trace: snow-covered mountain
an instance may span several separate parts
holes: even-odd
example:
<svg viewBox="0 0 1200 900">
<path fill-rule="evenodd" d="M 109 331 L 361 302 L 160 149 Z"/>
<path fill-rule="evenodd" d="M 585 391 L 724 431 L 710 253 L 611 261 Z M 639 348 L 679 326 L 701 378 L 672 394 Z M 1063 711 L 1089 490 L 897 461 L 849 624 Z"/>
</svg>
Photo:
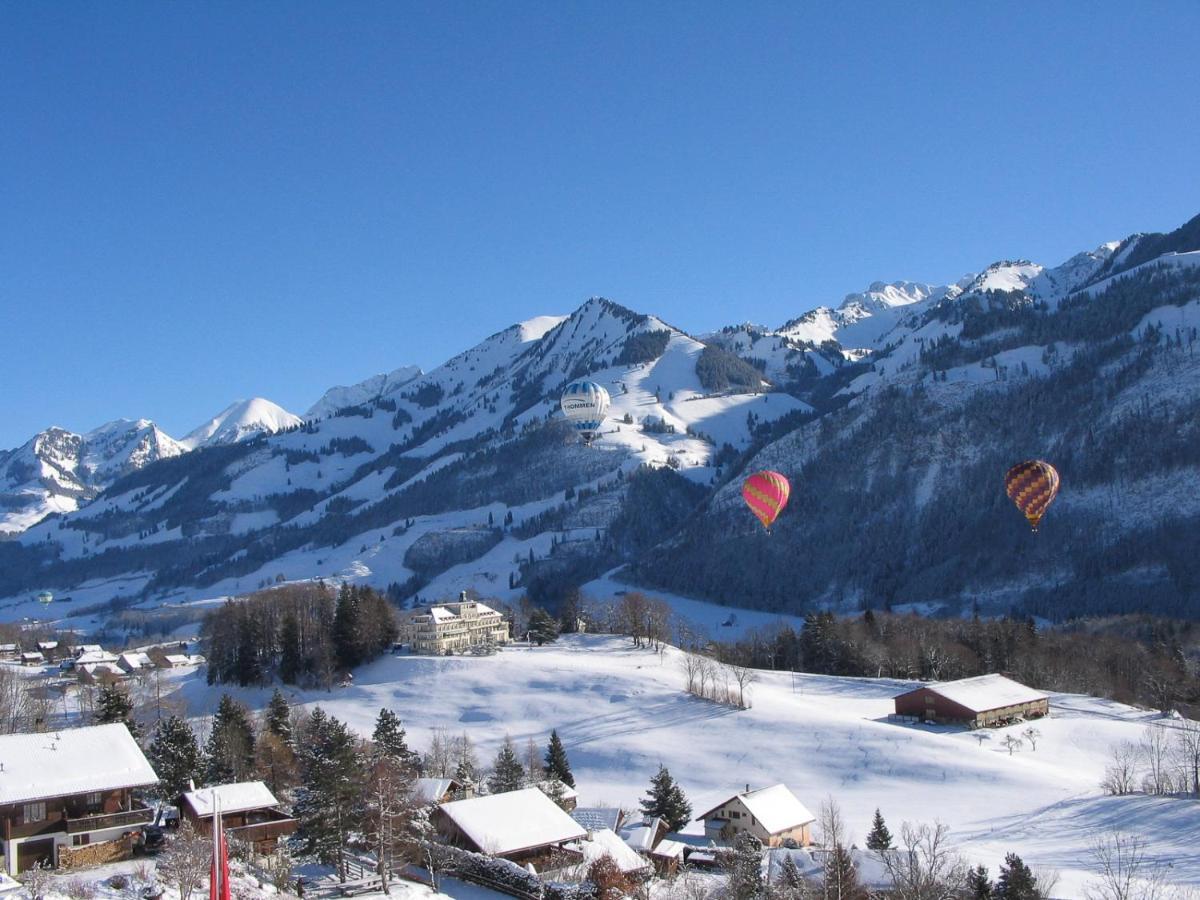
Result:
<svg viewBox="0 0 1200 900">
<path fill-rule="evenodd" d="M 1064 608 L 1084 593 L 1114 607 L 1121 580 L 1141 579 L 1169 602 L 1186 607 L 1193 562 L 1176 558 L 1173 533 L 1186 533 L 1200 515 L 1200 501 L 1179 486 L 1199 474 L 1200 366 L 1191 354 L 1200 320 L 1200 239 L 1190 224 L 1174 232 L 1106 244 L 1050 268 L 1021 260 L 994 263 L 952 285 L 882 281 L 773 330 L 744 324 L 698 339 L 653 316 L 595 297 L 565 316 L 542 316 L 511 326 L 422 375 L 406 369 L 327 392 L 302 421 L 258 400 L 236 406 L 183 444 L 198 449 L 127 473 L 87 506 L 37 525 L 0 547 L 0 598 L 47 587 L 87 600 L 148 605 L 249 590 L 280 579 L 349 578 L 389 587 L 402 603 L 472 587 L 504 601 L 526 594 L 546 603 L 619 567 L 643 583 L 717 602 L 797 612 L 811 605 L 923 602 L 960 606 L 972 598 L 1054 614 L 1044 585 L 1061 583 Z M 1046 550 L 1022 557 L 1023 534 L 996 483 L 1008 463 L 1029 456 L 1053 457 L 1067 486 L 1049 520 L 1071 525 L 1061 546 L 1072 565 Z M 769 466 L 793 477 L 792 506 L 765 544 L 739 504 L 740 473 Z M 583 376 L 605 385 L 613 399 L 608 422 L 591 447 L 581 445 L 557 410 L 562 386 Z M 1170 524 L 1176 530 L 1149 543 L 1138 535 Z"/>
<path fill-rule="evenodd" d="M 235 402 L 207 422 L 192 431 L 178 443 L 187 450 L 193 450 L 199 447 L 235 443 L 266 434 L 271 434 L 298 426 L 303 422 L 300 418 L 265 398 L 253 398 Z"/>
<path fill-rule="evenodd" d="M 180 455 L 185 449 L 148 420 L 118 419 L 81 436 L 56 426 L 45 430 L 20 447 L 0 454 L 0 532 L 18 532 L 52 513 L 65 513 L 77 509 L 118 478 L 158 460 Z"/>
<path fill-rule="evenodd" d="M 304 419 L 320 419 L 346 408 L 368 404 L 404 386 L 423 373 L 418 366 L 404 366 L 385 374 L 378 374 L 351 386 L 336 386 L 327 390 L 322 396 L 304 415 Z"/>
<path fill-rule="evenodd" d="M 198 447 L 232 443 L 298 426 L 302 420 L 271 402 L 258 398 L 237 402 L 181 440 L 175 440 L 148 419 L 117 419 L 81 435 L 56 426 L 46 429 L 15 450 L 0 452 L 0 534 L 18 534 L 53 513 L 68 513 L 86 505 L 113 482 L 158 460 L 173 458 Z"/>
</svg>

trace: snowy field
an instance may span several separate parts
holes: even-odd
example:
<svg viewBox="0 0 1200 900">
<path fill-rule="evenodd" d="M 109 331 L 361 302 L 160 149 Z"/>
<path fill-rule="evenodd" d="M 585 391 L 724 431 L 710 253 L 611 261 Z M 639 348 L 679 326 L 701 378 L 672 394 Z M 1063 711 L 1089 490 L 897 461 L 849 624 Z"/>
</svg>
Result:
<svg viewBox="0 0 1200 900">
<path fill-rule="evenodd" d="M 1152 855 L 1170 865 L 1174 884 L 1200 886 L 1200 803 L 1174 798 L 1104 796 L 1098 787 L 1112 745 L 1139 739 L 1147 723 L 1173 724 L 1149 712 L 1081 695 L 1053 695 L 1051 717 L 1037 722 L 1041 740 L 1010 756 L 1000 743 L 1010 729 L 978 733 L 889 722 L 893 696 L 911 685 L 907 682 L 763 672 L 752 690 L 752 709 L 737 711 L 685 696 L 678 651 L 636 650 L 626 638 L 572 635 L 544 648 L 512 647 L 491 658 L 390 656 L 357 671 L 353 687 L 293 694 L 294 702 L 320 706 L 367 735 L 381 706 L 401 715 L 414 748 L 423 749 L 436 727 L 470 734 L 482 764 L 489 765 L 506 733 L 521 747 L 530 736 L 543 747 L 551 728 L 557 728 L 566 745 L 580 790 L 580 804 L 635 807 L 660 762 L 668 766 L 684 787 L 697 814 L 745 787 L 785 782 L 814 811 L 829 796 L 843 808 L 852 841 L 863 842 L 874 808 L 879 807 L 896 834 L 902 821 L 946 823 L 963 855 L 996 871 L 1006 851 L 1017 851 L 1028 863 L 1060 871 L 1059 896 L 1079 896 L 1093 866 L 1088 852 L 1094 837 L 1114 828 L 1145 837 Z M 222 689 L 205 685 L 203 670 L 181 674 L 180 689 L 194 716 L 212 711 Z M 262 707 L 270 690 L 234 690 L 245 702 Z"/>
</svg>

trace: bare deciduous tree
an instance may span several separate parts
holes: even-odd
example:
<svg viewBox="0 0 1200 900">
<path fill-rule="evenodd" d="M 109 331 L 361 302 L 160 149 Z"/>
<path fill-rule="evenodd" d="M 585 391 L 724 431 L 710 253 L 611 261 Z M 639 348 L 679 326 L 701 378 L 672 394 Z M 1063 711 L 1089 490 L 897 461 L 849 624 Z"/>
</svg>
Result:
<svg viewBox="0 0 1200 900">
<path fill-rule="evenodd" d="M 1138 752 L 1137 745 L 1130 742 L 1123 742 L 1114 746 L 1111 751 L 1110 760 L 1101 783 L 1102 788 L 1110 795 L 1122 795 L 1133 793 L 1137 787 L 1137 774 Z"/>
<path fill-rule="evenodd" d="M 158 858 L 157 871 L 164 880 L 178 891 L 180 900 L 188 900 L 208 878 L 212 855 L 212 844 L 210 840 L 196 833 L 190 822 L 185 820 Z"/>
<path fill-rule="evenodd" d="M 1042 734 L 1039 729 L 1031 725 L 1026 728 L 1021 732 L 1021 736 L 1029 743 L 1035 753 L 1037 749 L 1037 743 Z"/>
<path fill-rule="evenodd" d="M 1148 793 L 1159 794 L 1170 793 L 1173 787 L 1172 778 L 1171 749 L 1168 731 L 1162 725 L 1148 725 L 1138 745 L 1142 764 L 1146 772 L 1143 782 L 1143 787 Z"/>
<path fill-rule="evenodd" d="M 1022 747 L 1025 741 L 1022 738 L 1012 734 L 1007 734 L 1002 741 L 1003 746 L 1008 750 L 1010 756 L 1013 755 L 1014 751 Z"/>
<path fill-rule="evenodd" d="M 893 885 L 892 897 L 898 900 L 955 900 L 966 885 L 967 866 L 960 857 L 949 849 L 947 840 L 949 828 L 941 823 L 916 825 L 905 822 L 900 830 L 903 849 L 883 854 L 882 859 Z"/>
<path fill-rule="evenodd" d="M 1163 895 L 1165 873 L 1163 867 L 1147 857 L 1144 840 L 1138 836 L 1114 832 L 1098 837 L 1091 849 L 1091 855 L 1098 877 L 1085 888 L 1085 896 L 1091 900 L 1155 900 Z"/>
<path fill-rule="evenodd" d="M 758 679 L 757 671 L 746 666 L 736 665 L 730 665 L 729 669 L 738 689 L 738 706 L 742 709 L 749 709 L 749 704 L 747 700 L 747 691 Z"/>
</svg>

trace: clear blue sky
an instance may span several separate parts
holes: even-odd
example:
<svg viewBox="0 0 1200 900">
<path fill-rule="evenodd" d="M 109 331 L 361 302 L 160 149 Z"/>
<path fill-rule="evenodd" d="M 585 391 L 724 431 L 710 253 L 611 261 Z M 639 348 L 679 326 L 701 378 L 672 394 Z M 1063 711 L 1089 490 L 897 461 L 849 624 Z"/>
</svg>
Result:
<svg viewBox="0 0 1200 900">
<path fill-rule="evenodd" d="M 0 316 L 5 352 L 0 377 L 0 447 L 17 445 L 51 422 L 82 431 L 119 416 L 153 418 L 177 437 L 236 398 L 262 394 L 300 413 L 328 387 L 413 362 L 428 369 L 494 331 L 535 314 L 566 312 L 598 293 L 696 332 L 747 319 L 773 325 L 877 279 L 951 280 L 1001 257 L 1027 257 L 1049 263 L 1131 231 L 1171 229 L 1200 211 L 1200 106 L 1195 101 L 1200 3 L 882 3 L 830 9 L 816 3 L 468 2 L 427 3 L 10 3 L 0 6 Z"/>
</svg>

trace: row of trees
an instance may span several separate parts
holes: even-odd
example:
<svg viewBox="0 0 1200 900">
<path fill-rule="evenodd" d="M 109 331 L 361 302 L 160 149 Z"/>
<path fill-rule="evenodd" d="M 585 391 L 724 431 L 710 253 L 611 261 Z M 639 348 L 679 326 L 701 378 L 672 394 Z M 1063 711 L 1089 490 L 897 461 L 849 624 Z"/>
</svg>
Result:
<svg viewBox="0 0 1200 900">
<path fill-rule="evenodd" d="M 276 676 L 286 684 L 330 687 L 338 674 L 374 659 L 391 648 L 399 633 L 394 611 L 384 594 L 364 586 L 344 584 L 335 596 L 329 585 L 319 582 L 285 586 L 228 602 L 205 617 L 201 633 L 206 650 L 208 683 L 267 684 Z"/>
<path fill-rule="evenodd" d="M 1114 746 L 1101 785 L 1108 794 L 1121 795 L 1142 792 L 1159 795 L 1187 793 L 1200 797 L 1200 722 L 1182 718 L 1148 725 L 1139 741 L 1122 743 Z"/>
</svg>

